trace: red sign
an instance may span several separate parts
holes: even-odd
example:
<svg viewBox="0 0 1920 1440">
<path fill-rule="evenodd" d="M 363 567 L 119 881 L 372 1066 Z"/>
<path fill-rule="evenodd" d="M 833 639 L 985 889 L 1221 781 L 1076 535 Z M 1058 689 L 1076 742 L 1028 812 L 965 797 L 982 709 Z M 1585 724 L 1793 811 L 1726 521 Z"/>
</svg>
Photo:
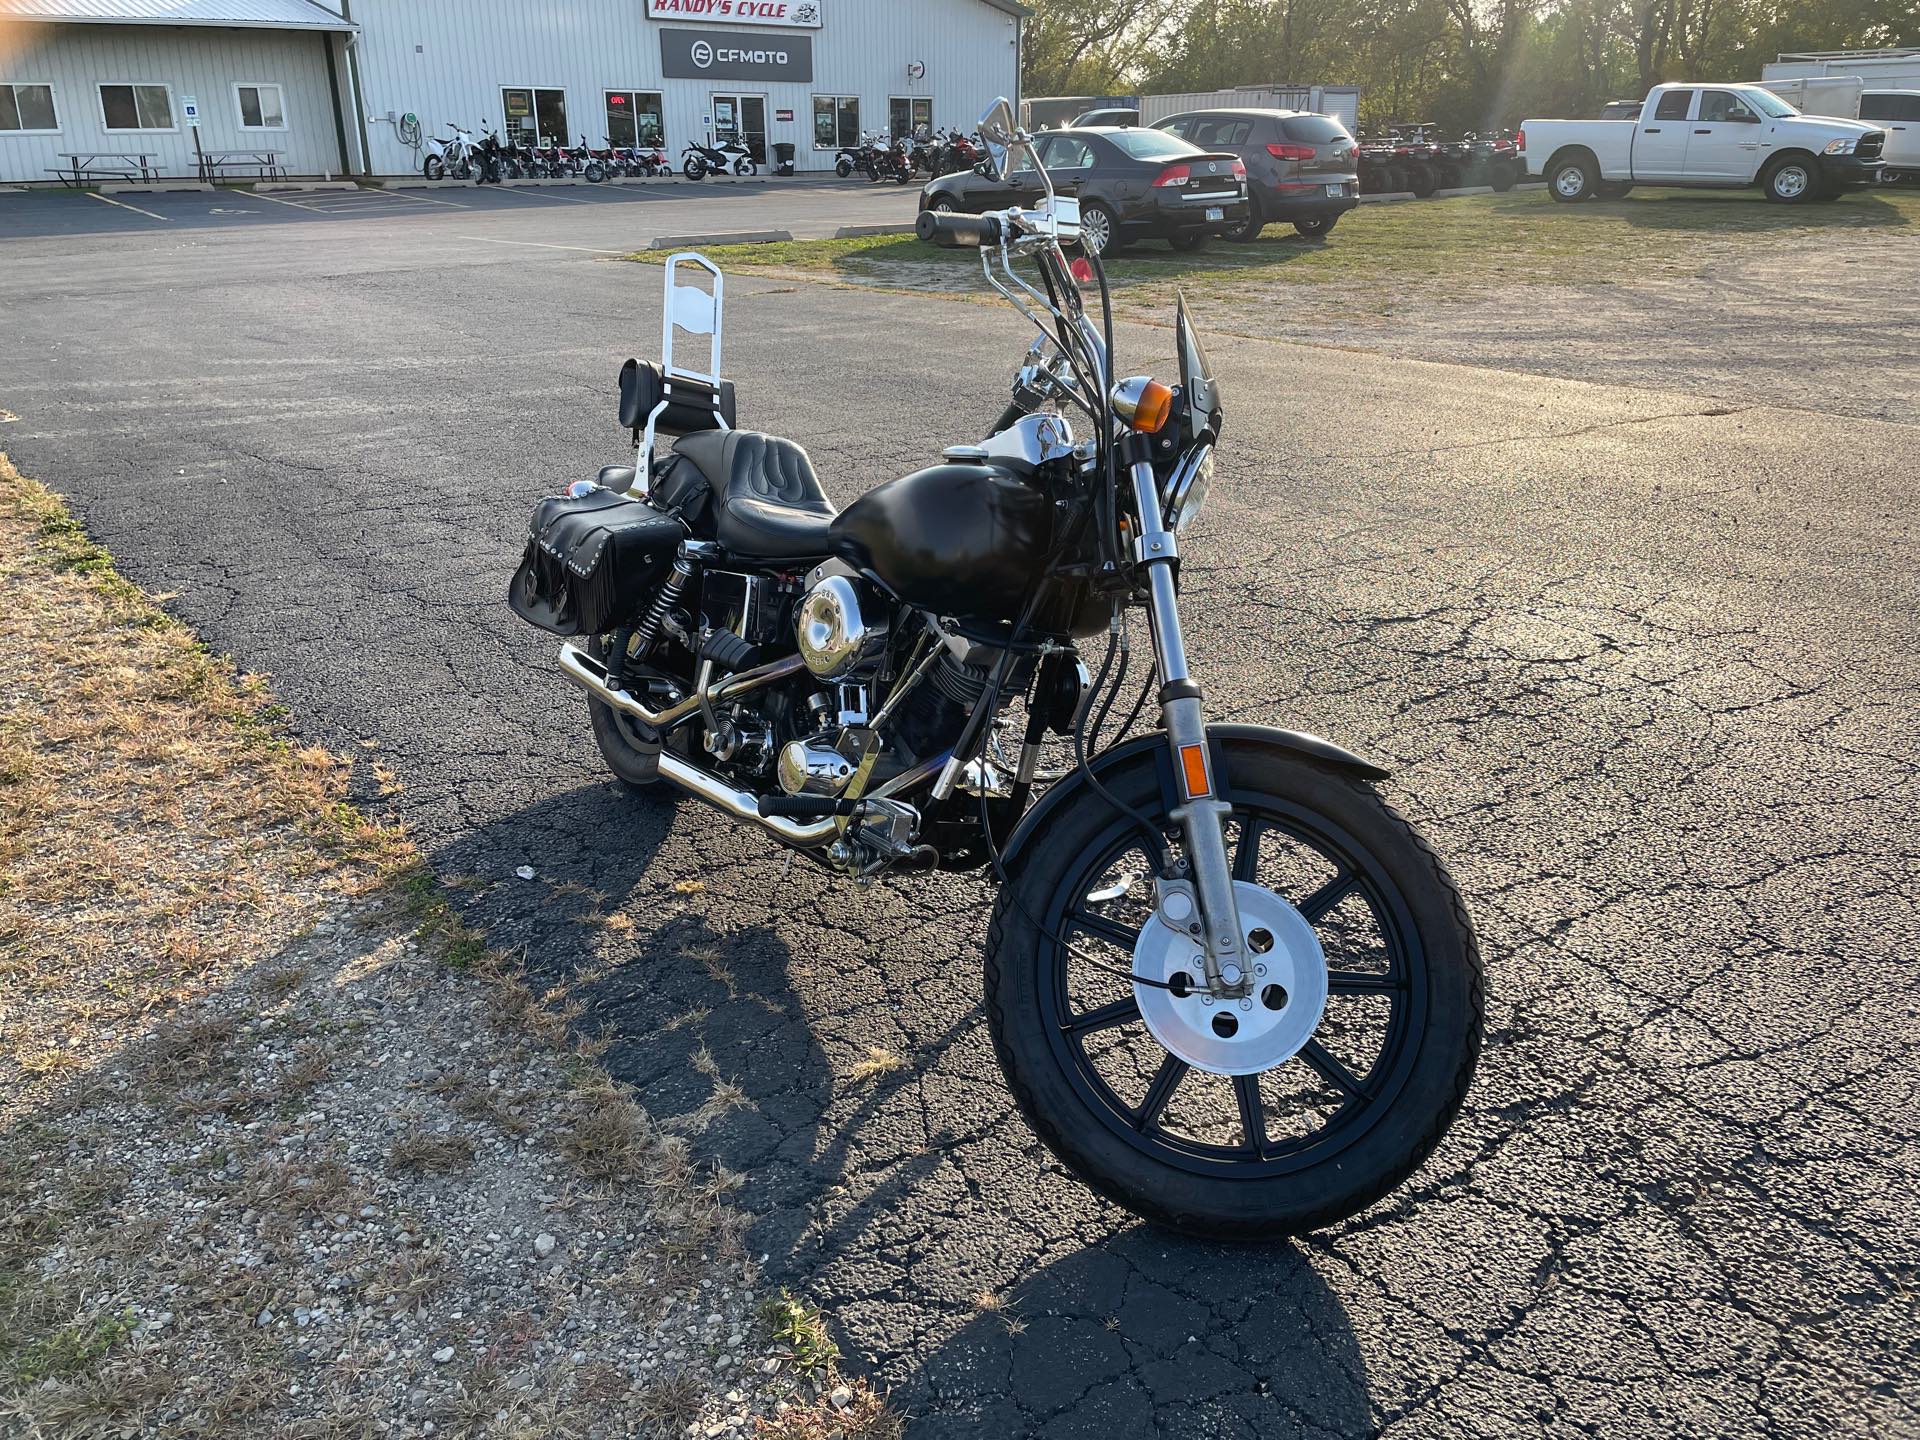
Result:
<svg viewBox="0 0 1920 1440">
<path fill-rule="evenodd" d="M 776 121 L 783 122 L 791 122 L 794 118 L 794 112 L 790 109 L 777 109 L 775 115 Z"/>
</svg>

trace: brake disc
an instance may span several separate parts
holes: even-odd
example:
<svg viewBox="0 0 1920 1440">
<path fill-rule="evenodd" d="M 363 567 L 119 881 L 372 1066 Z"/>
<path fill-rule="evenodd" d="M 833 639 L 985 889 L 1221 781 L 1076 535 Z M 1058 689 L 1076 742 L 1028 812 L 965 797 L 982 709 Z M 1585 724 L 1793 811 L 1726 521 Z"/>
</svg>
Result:
<svg viewBox="0 0 1920 1440">
<path fill-rule="evenodd" d="M 1254 970 L 1251 992 L 1242 999 L 1221 999 L 1206 993 L 1205 959 L 1197 942 L 1157 914 L 1143 927 L 1132 958 L 1134 974 L 1165 981 L 1171 988 L 1133 984 L 1141 1015 L 1151 1034 L 1173 1055 L 1202 1071 L 1229 1076 L 1259 1074 L 1291 1059 L 1310 1039 L 1324 1014 L 1328 993 L 1327 962 L 1312 925 L 1283 897 L 1251 882 L 1235 882 L 1244 960 Z"/>
</svg>

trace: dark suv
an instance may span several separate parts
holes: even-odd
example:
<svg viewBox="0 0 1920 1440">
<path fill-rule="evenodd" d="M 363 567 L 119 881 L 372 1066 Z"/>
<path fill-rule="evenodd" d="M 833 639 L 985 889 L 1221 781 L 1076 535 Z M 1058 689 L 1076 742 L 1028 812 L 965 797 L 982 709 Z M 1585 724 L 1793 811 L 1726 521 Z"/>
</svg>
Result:
<svg viewBox="0 0 1920 1440">
<path fill-rule="evenodd" d="M 1358 143 L 1339 119 L 1318 114 L 1266 109 L 1188 111 L 1156 122 L 1153 128 L 1174 134 L 1205 150 L 1239 154 L 1246 167 L 1251 212 L 1244 223 L 1227 234 L 1229 239 L 1252 241 L 1268 223 L 1289 222 L 1302 235 L 1313 239 L 1325 235 L 1341 215 L 1359 204 Z"/>
</svg>

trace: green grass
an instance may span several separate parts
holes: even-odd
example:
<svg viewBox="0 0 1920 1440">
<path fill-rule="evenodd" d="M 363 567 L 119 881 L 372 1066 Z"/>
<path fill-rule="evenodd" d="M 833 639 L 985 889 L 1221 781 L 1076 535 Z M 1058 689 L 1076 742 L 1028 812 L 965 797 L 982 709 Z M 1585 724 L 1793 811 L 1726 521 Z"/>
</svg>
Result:
<svg viewBox="0 0 1920 1440">
<path fill-rule="evenodd" d="M 1920 226 L 1920 190 L 1874 191 L 1827 204 L 1784 206 L 1765 202 L 1757 192 L 1639 191 L 1619 201 L 1562 205 L 1535 191 L 1363 206 L 1343 217 L 1325 241 L 1306 241 L 1284 225 L 1270 226 L 1258 242 L 1245 246 L 1219 240 L 1197 255 L 1176 255 L 1161 241 L 1139 241 L 1109 263 L 1110 278 L 1122 288 L 1178 277 L 1192 289 L 1257 280 L 1372 287 L 1446 284 L 1464 292 L 1536 284 L 1609 283 L 1660 274 L 1695 274 L 1730 252 L 1837 231 L 1880 230 L 1894 233 Z M 974 254 L 937 249 L 911 236 L 881 236 L 714 247 L 703 252 L 724 268 L 806 272 L 864 284 L 965 293 L 984 289 Z M 627 258 L 657 263 L 665 256 L 644 251 Z"/>
</svg>

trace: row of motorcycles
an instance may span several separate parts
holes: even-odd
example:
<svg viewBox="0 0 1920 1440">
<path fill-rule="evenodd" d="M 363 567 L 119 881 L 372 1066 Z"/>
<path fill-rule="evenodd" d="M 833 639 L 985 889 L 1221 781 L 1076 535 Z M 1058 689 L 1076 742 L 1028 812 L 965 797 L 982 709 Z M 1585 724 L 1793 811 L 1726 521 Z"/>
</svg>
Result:
<svg viewBox="0 0 1920 1440">
<path fill-rule="evenodd" d="M 657 132 L 644 137 L 647 143 L 633 146 L 616 145 L 608 136 L 601 147 L 591 147 L 584 137 L 570 148 L 551 141 L 543 145 L 505 141 L 483 123 L 479 140 L 456 122 L 450 122 L 452 136 L 429 138 L 432 148 L 421 164 L 426 179 L 470 180 L 481 184 L 520 179 L 582 178 L 593 184 L 616 178 L 659 178 L 676 173 L 662 149 Z M 725 135 L 716 143 L 690 143 L 684 151 L 680 171 L 689 180 L 700 181 L 710 173 L 752 176 L 758 169 L 748 148 L 734 136 Z"/>
<path fill-rule="evenodd" d="M 886 179 L 904 185 L 920 174 L 932 177 L 973 170 L 987 157 L 978 136 L 957 130 L 922 131 L 910 137 L 893 137 L 870 131 L 858 145 L 841 148 L 837 156 L 835 169 L 841 179 L 858 175 L 876 183 Z"/>
<path fill-rule="evenodd" d="M 1359 177 L 1362 193 L 1409 193 L 1426 199 L 1438 190 L 1484 185 L 1504 193 L 1525 176 L 1525 164 L 1512 133 L 1505 131 L 1469 132 L 1457 140 L 1441 140 L 1433 124 L 1391 125 L 1381 133 L 1359 137 Z"/>
</svg>

